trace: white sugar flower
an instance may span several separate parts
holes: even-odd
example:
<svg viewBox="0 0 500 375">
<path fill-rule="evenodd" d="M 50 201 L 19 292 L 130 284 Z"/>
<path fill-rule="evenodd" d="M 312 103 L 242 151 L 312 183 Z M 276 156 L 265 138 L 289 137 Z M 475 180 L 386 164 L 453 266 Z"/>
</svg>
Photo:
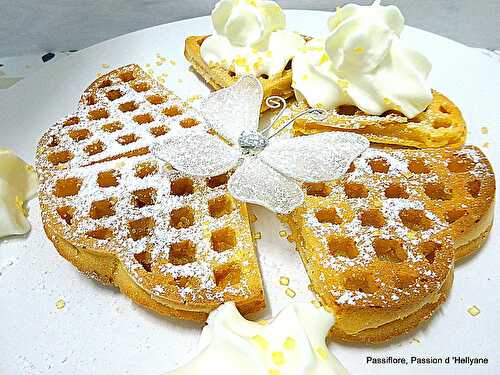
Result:
<svg viewBox="0 0 500 375">
<path fill-rule="evenodd" d="M 272 139 L 282 128 L 269 135 L 270 126 L 261 132 L 258 131 L 260 108 L 263 96 L 263 90 L 259 81 L 253 76 L 243 76 L 231 87 L 213 93 L 200 104 L 201 111 L 207 122 L 219 136 L 197 131 L 171 135 L 155 147 L 155 154 L 181 172 L 195 176 L 211 177 L 225 173 L 235 168 L 228 182 L 228 191 L 238 200 L 264 206 L 277 213 L 287 214 L 304 202 L 304 194 L 298 182 L 315 182 L 326 181 L 338 178 L 345 174 L 351 162 L 370 145 L 365 137 L 352 133 L 332 132 L 287 139 Z M 310 109 L 307 113 L 318 114 L 320 110 Z M 289 125 L 293 120 L 283 126 Z"/>
</svg>

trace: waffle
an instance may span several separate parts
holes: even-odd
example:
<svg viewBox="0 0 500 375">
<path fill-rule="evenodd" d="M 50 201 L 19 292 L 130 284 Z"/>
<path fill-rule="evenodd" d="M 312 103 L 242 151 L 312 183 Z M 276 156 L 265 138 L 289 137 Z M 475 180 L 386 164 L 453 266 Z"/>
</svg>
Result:
<svg viewBox="0 0 500 375">
<path fill-rule="evenodd" d="M 226 69 L 219 65 L 215 64 L 209 65 L 205 63 L 201 55 L 200 48 L 203 42 L 209 35 L 204 36 L 191 36 L 186 39 L 184 54 L 187 60 L 191 63 L 193 68 L 210 86 L 216 90 L 230 86 L 236 82 L 240 77 L 233 72 Z M 267 97 L 277 95 L 286 99 L 293 95 L 293 90 L 291 86 L 292 78 L 291 64 L 289 63 L 280 77 L 258 77 L 263 89 L 263 104 L 260 111 L 263 112 L 269 108 L 264 104 Z"/>
<path fill-rule="evenodd" d="M 336 110 L 330 111 L 326 119 L 320 122 L 305 118 L 298 119 L 294 124 L 293 133 L 297 135 L 305 135 L 328 131 L 352 131 L 366 136 L 371 142 L 378 143 L 421 148 L 454 147 L 459 147 L 464 144 L 467 132 L 465 122 L 458 107 L 441 93 L 433 90 L 433 100 L 426 110 L 410 120 L 397 111 L 389 111 L 380 116 L 367 115 L 354 106 L 341 106 Z M 307 108 L 305 102 L 300 101 L 297 106 L 297 113 Z"/>
<path fill-rule="evenodd" d="M 59 253 L 84 273 L 104 283 L 115 285 L 135 302 L 161 314 L 203 322 L 209 312 L 225 301 L 234 301 L 242 313 L 246 314 L 260 310 L 265 306 L 261 281 L 246 206 L 229 196 L 226 189 L 227 175 L 204 179 L 183 175 L 151 154 L 150 145 L 172 132 L 205 132 L 209 127 L 200 114 L 148 76 L 135 64 L 117 69 L 97 79 L 84 93 L 76 112 L 51 127 L 40 140 L 35 163 L 40 182 L 40 204 L 45 231 Z"/>
<path fill-rule="evenodd" d="M 330 334 L 339 340 L 368 343 L 384 341 L 407 332 L 429 317 L 446 298 L 453 279 L 454 261 L 475 252 L 484 242 L 492 226 L 495 179 L 491 166 L 479 149 L 469 146 L 457 150 L 452 148 L 418 150 L 368 149 L 352 164 L 344 178 L 325 183 L 305 184 L 306 202 L 284 219 L 292 229 L 292 238 L 295 242 L 311 281 L 311 287 L 324 304 L 334 310 L 337 320 Z"/>
</svg>

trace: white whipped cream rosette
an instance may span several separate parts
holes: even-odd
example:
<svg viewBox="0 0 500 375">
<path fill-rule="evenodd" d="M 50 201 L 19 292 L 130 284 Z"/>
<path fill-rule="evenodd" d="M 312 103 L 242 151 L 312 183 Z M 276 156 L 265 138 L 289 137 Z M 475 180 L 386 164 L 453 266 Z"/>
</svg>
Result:
<svg viewBox="0 0 500 375">
<path fill-rule="evenodd" d="M 36 175 L 32 168 L 10 150 L 0 149 L 0 238 L 7 236 L 23 234 L 27 233 L 31 227 L 26 217 L 26 213 L 24 207 L 25 202 L 33 197 L 37 193 L 38 185 Z"/>
<path fill-rule="evenodd" d="M 308 303 L 297 303 L 288 305 L 270 322 L 263 324 L 245 320 L 231 301 L 222 305 L 211 313 L 201 335 L 198 356 L 186 365 L 164 375 L 195 375 L 209 372 L 225 374 L 254 375 L 284 374 L 291 375 L 344 375 L 348 373 L 332 353 L 331 354 L 325 344 L 325 338 L 335 319 L 333 315 L 322 308 Z"/>
<path fill-rule="evenodd" d="M 285 16 L 278 4 L 273 1 L 257 0 L 253 1 L 235 0 L 220 0 L 212 12 L 212 21 L 215 32 L 204 41 L 201 47 L 201 55 L 204 61 L 209 64 L 218 64 L 229 70 L 233 71 L 237 74 L 250 74 L 256 76 L 265 75 L 272 77 L 282 73 L 289 61 L 305 43 L 303 38 L 297 33 L 284 30 L 286 26 Z"/>
<path fill-rule="evenodd" d="M 379 115 L 389 110 L 396 110 L 411 118 L 423 111 L 432 100 L 432 92 L 427 80 L 431 65 L 425 57 L 416 51 L 404 45 L 399 38 L 404 27 L 404 18 L 396 6 L 381 6 L 378 1 L 369 7 L 350 4 L 338 9 L 328 22 L 330 33 L 326 38 L 317 38 L 310 41 L 293 60 L 293 86 L 299 98 L 306 100 L 310 106 L 321 106 L 330 110 L 342 105 L 354 105 L 367 114 Z"/>
</svg>

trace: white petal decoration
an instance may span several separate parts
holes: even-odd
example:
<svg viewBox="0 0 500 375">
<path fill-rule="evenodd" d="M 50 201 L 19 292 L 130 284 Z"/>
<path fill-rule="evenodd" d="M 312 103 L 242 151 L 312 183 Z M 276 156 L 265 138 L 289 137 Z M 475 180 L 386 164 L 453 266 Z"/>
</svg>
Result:
<svg viewBox="0 0 500 375">
<path fill-rule="evenodd" d="M 259 121 L 260 109 L 263 98 L 263 89 L 258 79 L 252 76 L 243 76 L 233 85 L 228 88 L 217 91 L 211 94 L 200 103 L 200 110 L 207 121 L 217 133 L 237 146 L 238 138 L 243 131 L 253 131 L 257 130 Z"/>
<path fill-rule="evenodd" d="M 287 214 L 304 202 L 304 195 L 301 189 L 296 182 L 278 173 L 257 157 L 247 157 L 230 178 L 228 182 L 228 191 L 237 199 L 246 202 L 253 203 L 264 206 L 274 212 L 281 214 Z"/>
<path fill-rule="evenodd" d="M 316 182 L 332 180 L 340 177 L 346 173 L 352 161 L 360 155 L 369 145 L 369 141 L 364 137 L 357 134 L 344 132 L 330 132 L 294 138 L 277 140 L 270 143 L 259 155 L 263 161 L 278 171 L 288 176 L 301 181 Z"/>
<path fill-rule="evenodd" d="M 226 172 L 236 166 L 238 161 L 241 156 L 240 152 L 226 144 L 219 138 L 204 132 L 193 132 L 180 135 L 173 135 L 166 138 L 161 142 L 156 144 L 153 148 L 153 153 L 159 158 L 169 163 L 176 169 L 184 173 L 196 176 L 202 176 L 209 177 L 218 175 Z"/>
</svg>

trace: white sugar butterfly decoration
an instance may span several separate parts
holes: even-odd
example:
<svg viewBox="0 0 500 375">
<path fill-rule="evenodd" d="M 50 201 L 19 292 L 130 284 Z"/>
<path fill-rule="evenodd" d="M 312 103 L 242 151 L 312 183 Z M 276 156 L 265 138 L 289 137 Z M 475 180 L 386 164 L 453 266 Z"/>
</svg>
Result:
<svg viewBox="0 0 500 375">
<path fill-rule="evenodd" d="M 263 97 L 263 90 L 259 81 L 253 76 L 244 76 L 230 87 L 213 93 L 201 102 L 200 108 L 203 115 L 210 126 L 220 137 L 206 132 L 194 131 L 181 134 L 173 134 L 154 146 L 155 154 L 181 172 L 194 176 L 211 177 L 225 173 L 234 168 L 235 170 L 228 180 L 228 191 L 238 200 L 264 206 L 277 213 L 287 214 L 304 202 L 304 194 L 298 182 L 315 182 L 326 181 L 338 178 L 345 174 L 351 162 L 370 145 L 365 137 L 353 133 L 331 132 L 293 138 L 271 139 L 284 128 L 292 123 L 298 117 L 307 113 L 317 117 L 322 115 L 323 111 L 319 109 L 310 109 L 298 115 L 270 134 L 272 124 L 262 131 L 258 132 L 260 109 Z M 269 106 L 277 108 L 283 105 L 282 110 L 273 122 L 283 113 L 285 101 L 278 97 L 271 97 L 266 101 Z"/>
</svg>

